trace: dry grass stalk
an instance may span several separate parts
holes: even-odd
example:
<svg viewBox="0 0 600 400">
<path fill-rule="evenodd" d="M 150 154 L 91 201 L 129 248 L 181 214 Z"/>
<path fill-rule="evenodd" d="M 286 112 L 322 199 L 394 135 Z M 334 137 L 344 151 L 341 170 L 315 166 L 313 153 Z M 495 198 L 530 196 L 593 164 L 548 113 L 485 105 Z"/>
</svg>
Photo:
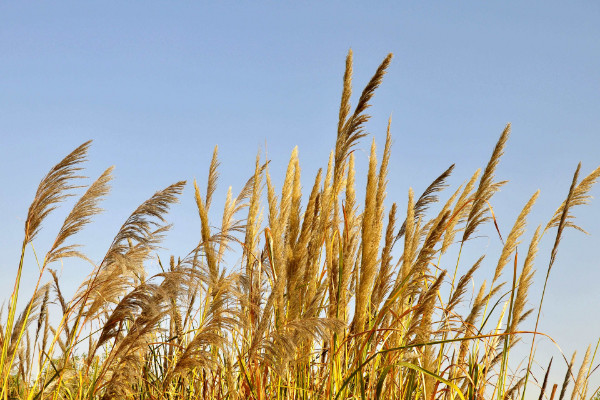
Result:
<svg viewBox="0 0 600 400">
<path fill-rule="evenodd" d="M 377 251 L 379 246 L 380 232 L 378 232 L 378 226 L 376 203 L 377 199 L 376 195 L 377 181 L 376 168 L 377 162 L 375 144 L 373 141 L 371 148 L 371 154 L 369 160 L 369 170 L 367 178 L 365 205 L 362 221 L 362 228 L 361 232 L 362 242 L 361 247 L 362 251 L 361 260 L 361 264 L 358 276 L 358 283 L 356 297 L 356 303 L 353 326 L 354 332 L 360 332 L 365 329 L 368 316 L 368 300 L 372 291 L 372 287 L 375 277 L 377 261 Z"/>
<path fill-rule="evenodd" d="M 494 177 L 495 171 L 502 155 L 507 141 L 510 134 L 510 124 L 508 124 L 497 142 L 491 157 L 485 169 L 474 197 L 473 204 L 470 211 L 462 239 L 463 243 L 468 240 L 480 224 L 485 222 L 490 218 L 485 216 L 486 210 L 486 204 L 499 187 L 495 186 Z"/>
<path fill-rule="evenodd" d="M 354 154 L 351 154 L 348 163 L 348 169 L 346 181 L 345 200 L 343 212 L 344 216 L 344 226 L 342 235 L 343 245 L 343 252 L 340 288 L 339 311 L 336 317 L 342 318 L 346 322 L 348 318 L 347 313 L 347 307 L 350 300 L 350 285 L 355 263 L 356 263 L 360 234 L 360 216 L 357 215 L 357 209 L 355 187 L 355 167 Z"/>
<path fill-rule="evenodd" d="M 395 216 L 397 208 L 396 204 L 394 202 L 389 214 L 384 244 L 381 255 L 380 267 L 375 280 L 371 301 L 373 311 L 378 309 L 386 294 L 393 287 L 393 283 L 392 272 L 393 274 L 392 256 L 391 252 L 393 247 L 395 226 Z"/>
<path fill-rule="evenodd" d="M 87 259 L 83 254 L 76 250 L 77 245 L 65 246 L 61 247 L 66 240 L 81 230 L 84 226 L 90 222 L 92 217 L 102 211 L 97 204 L 110 190 L 109 182 L 112 180 L 112 173 L 113 167 L 110 167 L 90 186 L 82 197 L 77 202 L 65 220 L 50 250 L 46 256 L 46 263 L 50 263 L 59 259 L 74 256 Z"/>
<path fill-rule="evenodd" d="M 218 157 L 218 146 L 215 146 L 214 148 L 212 157 L 209 169 L 209 173 L 207 183 L 206 198 L 205 205 L 207 212 L 210 208 L 212 197 L 216 188 L 218 177 L 218 168 L 219 164 Z"/>
<path fill-rule="evenodd" d="M 486 287 L 486 282 L 484 281 L 480 287 L 478 294 L 473 302 L 473 305 L 468 315 L 464 321 L 461 327 L 456 334 L 456 339 L 462 334 L 466 337 L 472 337 L 477 331 L 475 324 L 489 298 L 501 288 L 497 285 L 496 289 L 485 295 Z M 470 342 L 465 340 L 461 342 L 457 362 L 459 365 L 463 363 L 469 348 Z"/>
<path fill-rule="evenodd" d="M 590 355 L 591 345 L 589 345 L 586 351 L 585 355 L 574 383 L 573 392 L 572 390 L 571 400 L 582 399 L 584 398 L 584 392 L 585 392 L 584 388 L 586 385 L 586 381 L 585 383 L 587 373 L 589 366 L 588 367 L 589 359 Z"/>
<path fill-rule="evenodd" d="M 538 226 L 531 241 L 521 274 L 519 278 L 517 291 L 513 308 L 513 319 L 511 325 L 508 330 L 510 332 L 516 332 L 518 323 L 519 323 L 523 316 L 527 298 L 528 290 L 532 283 L 534 272 L 535 272 L 533 268 L 535 258 L 538 250 L 538 246 L 540 238 L 540 232 L 541 226 Z"/>
<path fill-rule="evenodd" d="M 574 206 L 589 204 L 591 198 L 589 192 L 600 176 L 600 167 L 594 170 L 579 183 L 574 189 L 572 195 L 569 199 L 568 206 L 569 211 Z M 549 229 L 560 225 L 565 207 L 568 205 L 566 199 L 559 207 L 551 219 L 545 227 L 544 232 Z M 574 217 L 568 212 L 565 215 L 566 221 L 564 226 L 574 228 L 584 233 L 588 233 L 580 227 L 574 224 L 572 221 Z"/>
<path fill-rule="evenodd" d="M 537 400 L 543 400 L 544 394 L 547 386 L 549 373 L 550 371 L 553 359 L 554 358 L 551 358 L 547 368 L 546 369 L 546 373 L 545 371 L 543 382 L 540 391 L 539 399 Z"/>
<path fill-rule="evenodd" d="M 365 123 L 369 120 L 370 116 L 364 113 L 370 106 L 369 102 L 372 98 L 376 89 L 381 83 L 392 58 L 392 54 L 389 54 L 380 65 L 376 72 L 362 92 L 355 109 L 352 115 L 345 120 L 341 129 L 339 127 L 342 123 L 341 117 L 338 126 L 338 136 L 336 141 L 335 152 L 335 176 L 340 176 L 343 169 L 344 162 L 353 146 L 354 147 L 358 140 L 366 135 L 362 128 Z M 346 72 L 344 76 L 344 89 L 342 97 L 342 101 L 340 117 L 348 115 L 349 99 L 351 94 L 352 54 L 350 50 L 346 63 Z"/>
<path fill-rule="evenodd" d="M 399 285 L 407 279 L 414 259 L 416 255 L 416 247 L 413 242 L 413 238 L 419 235 L 414 235 L 419 230 L 414 228 L 415 224 L 414 196 L 412 188 L 410 188 L 408 195 L 407 216 L 404 224 L 405 228 L 405 232 L 404 251 L 402 259 L 402 266 L 399 272 L 397 281 Z"/>
<path fill-rule="evenodd" d="M 515 251 L 519 242 L 519 238 L 525 232 L 526 218 L 529 213 L 539 194 L 539 190 L 534 193 L 534 194 L 529 200 L 524 207 L 517 218 L 514 225 L 507 238 L 497 265 L 492 282 L 492 287 L 500 276 L 505 265 L 508 263 L 510 255 Z"/>
<path fill-rule="evenodd" d="M 476 262 L 459 280 L 446 307 L 445 313 L 450 313 L 461 301 L 464 294 L 466 293 L 467 287 L 472 278 L 474 273 L 478 270 L 485 256 L 481 256 Z"/>
<path fill-rule="evenodd" d="M 74 178 L 80 178 L 74 174 L 82 169 L 77 166 L 85 160 L 91 141 L 87 141 L 72 152 L 59 163 L 53 167 L 47 175 L 42 180 L 38 188 L 34 199 L 29 208 L 25 226 L 25 241 L 29 243 L 33 241 L 40 229 L 42 221 L 46 218 L 46 216 L 56 208 L 58 203 L 62 201 L 69 196 L 66 192 L 77 187 L 70 182 Z"/>
<path fill-rule="evenodd" d="M 455 166 L 454 164 L 453 164 L 431 183 L 419 198 L 414 205 L 413 215 L 415 220 L 419 219 L 427 210 L 429 205 L 438 201 L 438 197 L 436 193 L 441 191 L 447 186 L 445 182 L 452 172 Z M 401 227 L 397 235 L 396 240 L 400 239 L 405 233 L 407 220 L 405 221 Z"/>
<path fill-rule="evenodd" d="M 566 390 L 569 384 L 572 375 L 572 371 L 577 352 L 575 351 L 572 356 L 570 361 L 568 365 L 567 371 L 563 380 L 563 385 L 562 383 L 561 391 L 559 396 L 559 400 L 563 400 L 563 399 L 566 394 Z"/>
<path fill-rule="evenodd" d="M 476 181 L 479 176 L 481 170 L 479 168 L 472 176 L 465 186 L 455 205 L 452 215 L 445 232 L 444 239 L 441 250 L 442 254 L 446 252 L 449 247 L 452 243 L 457 232 L 456 227 L 463 219 L 467 217 L 470 212 L 470 204 L 469 196 L 474 187 Z"/>
<path fill-rule="evenodd" d="M 201 236 L 202 240 L 199 246 L 202 248 L 206 256 L 207 261 L 212 277 L 216 280 L 219 273 L 218 269 L 217 260 L 214 250 L 213 244 L 211 241 L 211 234 L 208 216 L 208 203 L 203 202 L 197 183 L 194 180 L 195 196 L 196 202 L 201 222 Z"/>
</svg>

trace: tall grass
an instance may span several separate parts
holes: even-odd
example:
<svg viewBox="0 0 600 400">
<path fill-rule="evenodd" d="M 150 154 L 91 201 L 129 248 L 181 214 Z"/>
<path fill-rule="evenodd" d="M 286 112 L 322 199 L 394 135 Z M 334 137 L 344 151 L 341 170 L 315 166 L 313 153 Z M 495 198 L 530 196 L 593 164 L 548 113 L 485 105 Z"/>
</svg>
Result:
<svg viewBox="0 0 600 400">
<path fill-rule="evenodd" d="M 600 175 L 600 167 L 581 180 L 578 166 L 564 199 L 543 229 L 538 226 L 522 257 L 517 251 L 539 192 L 532 193 L 508 234 L 497 231 L 503 247 L 489 280 L 479 283 L 471 298 L 466 296 L 485 257 L 470 265 L 461 260 L 462 251 L 485 223 L 497 225 L 493 212 L 494 195 L 505 182 L 496 180 L 495 172 L 510 134 L 510 125 L 504 129 L 486 166 L 472 175 L 443 202 L 438 213 L 428 210 L 444 189 L 454 166 L 447 169 L 418 197 L 410 189 L 407 209 L 384 208 L 392 140 L 389 126 L 381 158 L 372 142 L 364 191 L 356 187 L 353 149 L 366 134 L 367 110 L 393 56 L 386 57 L 352 108 L 352 52 L 348 53 L 335 147 L 324 172 L 320 169 L 303 198 L 298 150 L 292 152 L 281 189 L 274 187 L 267 162 L 258 156 L 249 180 L 236 197 L 230 190 L 224 202 L 221 222 L 211 221 L 219 161 L 216 147 L 209 169 L 208 184 L 204 191 L 194 181 L 194 194 L 201 226 L 197 247 L 161 266 L 164 272 L 149 277 L 145 266 L 169 228 L 165 215 L 181 194 L 186 182 L 178 182 L 160 191 L 136 208 L 123 224 L 99 262 L 90 261 L 74 243 L 74 237 L 100 211 L 99 202 L 108 194 L 112 169 L 108 169 L 84 192 L 64 221 L 49 251 L 39 261 L 39 274 L 32 297 L 23 302 L 20 285 L 23 275 L 25 257 L 48 215 L 79 186 L 78 174 L 90 143 L 84 143 L 51 169 L 41 182 L 26 219 L 22 249 L 13 290 L 2 321 L 0 369 L 2 399 L 435 399 L 502 399 L 528 397 L 584 399 L 594 394 L 588 384 L 595 351 L 588 349 L 578 369 L 574 357 L 565 366 L 565 382 L 548 382 L 548 366 L 543 380 L 531 373 L 537 332 L 523 332 L 520 325 L 533 311 L 526 308 L 540 241 L 554 240 L 545 281 L 553 266 L 561 238 L 574 224 L 574 208 L 589 201 L 589 191 Z M 64 299 L 53 263 L 77 256 L 91 262 L 92 270 L 71 299 Z M 533 340 L 525 368 L 512 372 L 511 351 L 525 333 Z M 240 264 L 228 265 L 230 251 L 241 256 Z M 544 295 L 535 313 L 537 330 Z"/>
</svg>

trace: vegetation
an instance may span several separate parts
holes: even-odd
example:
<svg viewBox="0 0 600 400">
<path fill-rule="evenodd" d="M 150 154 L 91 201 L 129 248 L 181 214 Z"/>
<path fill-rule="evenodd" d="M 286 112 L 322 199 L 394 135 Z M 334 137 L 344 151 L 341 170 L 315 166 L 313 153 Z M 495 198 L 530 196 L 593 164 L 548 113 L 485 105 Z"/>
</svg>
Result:
<svg viewBox="0 0 600 400">
<path fill-rule="evenodd" d="M 227 193 L 220 224 L 208 220 L 218 176 L 217 149 L 212 158 L 205 192 L 194 181 L 195 197 L 201 225 L 198 245 L 185 256 L 174 258 L 159 274 L 149 277 L 145 267 L 168 229 L 166 214 L 186 185 L 180 181 L 160 191 L 139 206 L 123 224 L 99 264 L 88 259 L 71 240 L 100 211 L 99 202 L 108 194 L 112 169 L 106 170 L 82 195 L 64 221 L 49 251 L 39 261 L 39 275 L 32 298 L 23 301 L 19 288 L 23 277 L 24 255 L 33 244 L 45 218 L 79 185 L 77 175 L 90 143 L 84 143 L 51 169 L 41 182 L 27 215 L 22 250 L 12 295 L 1 321 L 0 356 L 1 399 L 20 399 L 501 399 L 524 397 L 583 399 L 595 395 L 588 384 L 595 353 L 588 349 L 578 367 L 572 357 L 563 382 L 553 386 L 547 377 L 532 377 L 533 350 L 518 373 L 511 368 L 511 351 L 519 340 L 523 320 L 532 314 L 538 324 L 544 295 L 535 311 L 526 309 L 538 246 L 545 237 L 554 242 L 546 272 L 546 282 L 566 228 L 575 228 L 573 209 L 589 201 L 589 191 L 600 175 L 600 167 L 581 180 L 578 166 L 570 186 L 565 185 L 566 197 L 547 223 L 537 228 L 523 258 L 516 249 L 525 231 L 526 221 L 539 193 L 535 192 L 525 204 L 508 235 L 497 234 L 504 245 L 489 281 L 479 284 L 471 299 L 466 294 L 484 257 L 470 266 L 461 261 L 461 253 L 483 224 L 496 223 L 491 206 L 493 196 L 505 182 L 495 180 L 495 171 L 509 137 L 510 125 L 504 129 L 483 172 L 478 170 L 441 205 L 441 211 L 428 215 L 454 166 L 444 171 L 419 197 L 409 190 L 407 210 L 384 207 L 391 145 L 390 127 L 380 160 L 372 143 L 363 204 L 359 204 L 355 180 L 354 147 L 365 135 L 366 112 L 392 58 L 386 57 L 351 109 L 352 52 L 347 58 L 336 143 L 324 173 L 319 171 L 309 192 L 302 194 L 297 150 L 293 150 L 281 190 L 277 191 L 271 180 L 267 162 L 258 157 L 252 175 L 237 196 Z M 63 299 L 59 277 L 51 265 L 71 257 L 81 257 L 93 268 L 72 299 Z M 237 265 L 227 265 L 231 251 L 242 259 Z M 537 335 L 527 332 L 534 343 Z"/>
</svg>

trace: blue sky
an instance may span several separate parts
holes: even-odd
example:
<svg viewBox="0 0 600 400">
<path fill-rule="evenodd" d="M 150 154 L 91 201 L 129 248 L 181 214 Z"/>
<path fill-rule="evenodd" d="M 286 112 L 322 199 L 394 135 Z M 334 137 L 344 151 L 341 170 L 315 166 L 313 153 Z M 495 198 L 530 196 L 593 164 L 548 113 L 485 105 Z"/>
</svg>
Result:
<svg viewBox="0 0 600 400">
<path fill-rule="evenodd" d="M 71 2 L 49 3 L 4 2 L 0 4 L 0 168 L 1 192 L 0 270 L 4 277 L 0 289 L 7 293 L 17 265 L 26 211 L 41 178 L 53 164 L 82 142 L 94 138 L 85 173 L 94 179 L 109 165 L 116 166 L 112 193 L 102 206 L 107 210 L 79 236 L 89 256 L 99 261 L 121 223 L 137 205 L 159 189 L 181 179 L 197 179 L 203 188 L 213 146 L 220 145 L 221 177 L 214 204 L 222 204 L 228 186 L 238 191 L 249 176 L 258 151 L 267 151 L 274 177 L 280 180 L 292 147 L 298 145 L 305 189 L 310 186 L 318 167 L 324 167 L 334 143 L 345 56 L 350 47 L 354 53 L 354 90 L 358 94 L 388 52 L 395 58 L 371 108 L 370 135 L 358 145 L 357 167 L 364 172 L 371 136 L 383 147 L 387 118 L 392 115 L 393 147 L 387 200 L 404 207 L 409 186 L 419 193 L 452 162 L 457 164 L 451 183 L 455 188 L 486 162 L 506 122 L 512 122 L 512 135 L 496 177 L 511 180 L 492 202 L 503 233 L 507 234 L 522 206 L 538 187 L 542 192 L 530 220 L 527 242 L 536 226 L 547 221 L 566 194 L 577 163 L 582 160 L 584 175 L 600 164 L 600 5 L 596 2 L 452 2 L 381 2 L 374 4 L 340 1 L 291 3 L 277 2 L 216 2 L 211 4 L 187 2 Z M 555 338 L 567 354 L 578 348 L 581 353 L 600 336 L 599 293 L 600 201 L 575 211 L 579 223 L 591 233 L 590 237 L 568 230 L 549 282 L 541 329 Z M 175 225 L 165 244 L 164 254 L 182 255 L 198 242 L 199 228 L 190 184 L 169 218 Z M 471 259 L 488 252 L 488 264 L 480 279 L 489 278 L 498 254 L 498 238 L 490 234 L 471 245 Z M 531 307 L 537 306 L 552 239 L 548 238 L 539 252 L 536 281 L 531 292 Z M 42 253 L 68 211 L 67 206 L 46 220 L 45 232 L 34 245 Z M 87 272 L 86 266 L 66 263 L 61 274 L 73 287 Z M 27 270 L 32 277 L 37 269 L 30 254 Z M 542 344 L 539 351 L 550 355 L 556 348 Z"/>
</svg>

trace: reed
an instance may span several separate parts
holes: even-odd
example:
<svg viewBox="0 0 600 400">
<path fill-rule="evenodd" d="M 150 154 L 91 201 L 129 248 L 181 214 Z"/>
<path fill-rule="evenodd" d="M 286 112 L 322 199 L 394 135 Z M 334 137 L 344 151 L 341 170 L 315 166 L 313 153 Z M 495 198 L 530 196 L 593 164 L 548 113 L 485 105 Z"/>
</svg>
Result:
<svg viewBox="0 0 600 400">
<path fill-rule="evenodd" d="M 515 348 L 524 332 L 520 327 L 530 314 L 529 288 L 534 278 L 536 254 L 546 233 L 556 230 L 545 281 L 554 265 L 560 241 L 569 228 L 584 230 L 574 222 L 574 207 L 590 202 L 590 191 L 600 176 L 600 167 L 579 181 L 579 165 L 565 198 L 550 219 L 535 230 L 525 257 L 519 258 L 518 247 L 526 233 L 527 219 L 540 192 L 532 194 L 504 239 L 493 213 L 494 195 L 505 182 L 494 177 L 510 134 L 510 125 L 505 126 L 487 164 L 452 192 L 435 212 L 431 210 L 445 189 L 454 164 L 442 172 L 418 198 L 410 188 L 406 211 L 395 202 L 386 210 L 389 161 L 392 154 L 391 118 L 381 156 L 372 142 L 364 191 L 357 187 L 354 149 L 366 135 L 367 111 L 391 61 L 391 54 L 384 59 L 352 108 L 352 51 L 347 55 L 335 146 L 326 165 L 310 181 L 310 191 L 302 192 L 301 148 L 292 150 L 281 189 L 274 186 L 267 163 L 259 153 L 238 196 L 229 187 L 219 222 L 213 220 L 219 172 L 218 147 L 214 148 L 205 190 L 194 181 L 194 196 L 201 227 L 197 245 L 186 254 L 174 255 L 160 273 L 150 276 L 146 265 L 170 228 L 166 214 L 183 193 L 183 180 L 159 191 L 135 209 L 112 240 L 108 240 L 105 256 L 98 262 L 89 259 L 73 240 L 101 210 L 100 202 L 109 192 L 112 168 L 83 190 L 79 172 L 91 142 L 85 142 L 52 168 L 42 180 L 27 214 L 22 249 L 12 294 L 0 313 L 0 355 L 1 399 L 416 399 L 513 399 L 531 396 L 546 398 L 551 384 L 553 398 L 558 387 L 546 370 L 537 380 L 532 371 L 534 345 L 523 369 L 513 372 Z M 47 216 L 77 189 L 83 191 L 40 262 L 36 285 L 27 301 L 19 303 L 25 255 L 36 239 Z M 72 298 L 64 298 L 60 275 L 48 266 L 71 257 L 80 257 L 90 264 L 89 274 Z M 584 399 L 588 391 L 594 356 L 589 347 L 575 377 L 574 359 L 562 366 L 567 372 L 558 398 L 564 399 L 570 379 L 574 382 L 571 399 Z M 464 247 L 475 247 L 474 233 L 490 223 L 503 247 L 500 254 L 482 254 L 474 264 L 460 259 Z M 469 296 L 475 278 L 491 267 L 489 277 Z M 543 303 L 539 300 L 535 332 Z"/>
</svg>

